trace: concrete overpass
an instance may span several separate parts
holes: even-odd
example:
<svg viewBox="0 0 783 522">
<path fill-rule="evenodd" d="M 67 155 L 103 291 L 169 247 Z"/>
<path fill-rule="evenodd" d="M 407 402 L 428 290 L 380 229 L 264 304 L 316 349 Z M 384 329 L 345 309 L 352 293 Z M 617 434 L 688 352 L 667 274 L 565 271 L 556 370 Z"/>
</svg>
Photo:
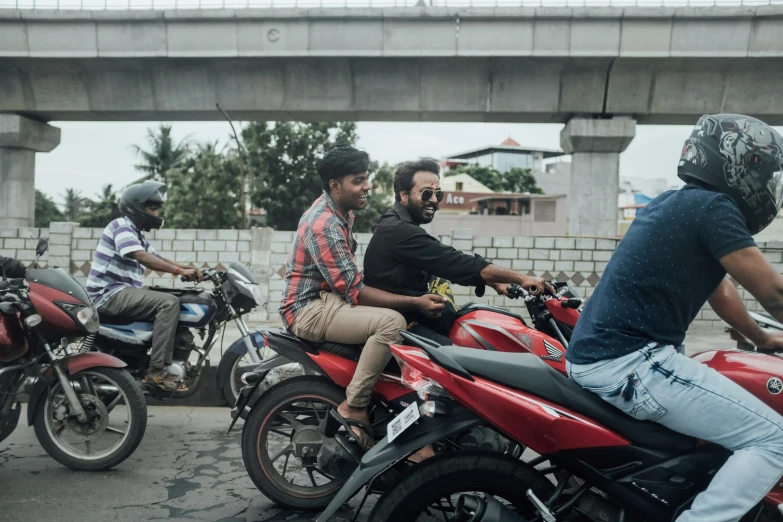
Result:
<svg viewBox="0 0 783 522">
<path fill-rule="evenodd" d="M 494 8 L 296 9 L 154 11 L 0 11 L 0 112 L 42 122 L 57 120 L 219 120 L 218 102 L 239 119 L 551 122 L 568 123 L 561 140 L 567 152 L 574 152 L 574 194 L 585 194 L 599 188 L 600 200 L 572 198 L 572 234 L 605 234 L 615 229 L 617 159 L 634 135 L 635 124 L 692 123 L 704 112 L 737 112 L 756 115 L 773 124 L 783 124 L 783 6 L 699 8 Z M 11 218 L 29 222 L 31 213 L 0 213 L 0 226 Z M 600 162 L 601 179 L 589 175 L 598 168 Z M 6 170 L 0 158 L 0 176 Z"/>
</svg>

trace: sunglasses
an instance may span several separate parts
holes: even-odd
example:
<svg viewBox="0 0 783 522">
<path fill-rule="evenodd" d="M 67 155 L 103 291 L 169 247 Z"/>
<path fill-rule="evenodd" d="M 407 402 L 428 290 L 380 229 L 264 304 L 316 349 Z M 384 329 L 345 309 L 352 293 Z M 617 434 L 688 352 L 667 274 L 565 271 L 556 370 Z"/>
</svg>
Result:
<svg viewBox="0 0 783 522">
<path fill-rule="evenodd" d="M 443 200 L 445 194 L 442 190 L 438 190 L 434 191 L 431 189 L 426 189 L 420 192 L 423 201 L 428 201 L 432 198 L 433 194 L 434 194 L 437 201 L 440 202 Z"/>
</svg>

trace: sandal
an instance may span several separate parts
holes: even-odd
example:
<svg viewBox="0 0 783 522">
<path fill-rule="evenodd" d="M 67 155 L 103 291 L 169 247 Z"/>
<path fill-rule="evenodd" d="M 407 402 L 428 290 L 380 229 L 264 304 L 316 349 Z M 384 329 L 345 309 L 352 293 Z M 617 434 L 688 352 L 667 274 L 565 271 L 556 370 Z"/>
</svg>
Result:
<svg viewBox="0 0 783 522">
<path fill-rule="evenodd" d="M 351 439 L 357 442 L 365 451 L 369 451 L 374 446 L 375 442 L 372 435 L 372 427 L 366 423 L 359 421 L 355 419 L 342 417 L 335 409 L 331 409 L 330 413 L 334 419 L 340 423 L 345 428 L 349 435 L 352 435 Z M 358 428 L 361 432 L 360 434 L 353 428 Z"/>
</svg>

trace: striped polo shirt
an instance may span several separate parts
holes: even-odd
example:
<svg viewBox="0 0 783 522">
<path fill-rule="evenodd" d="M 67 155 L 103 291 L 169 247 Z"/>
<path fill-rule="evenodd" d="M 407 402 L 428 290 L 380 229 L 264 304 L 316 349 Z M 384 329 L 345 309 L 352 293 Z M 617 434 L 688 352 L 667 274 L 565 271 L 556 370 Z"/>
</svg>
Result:
<svg viewBox="0 0 783 522">
<path fill-rule="evenodd" d="M 128 287 L 142 288 L 143 284 L 143 278 L 145 267 L 129 255 L 134 252 L 143 250 L 160 257 L 143 235 L 128 218 L 122 217 L 111 222 L 104 230 L 97 246 L 87 281 L 86 289 L 89 296 L 97 307 L 107 302 L 109 297 L 118 291 Z"/>
</svg>

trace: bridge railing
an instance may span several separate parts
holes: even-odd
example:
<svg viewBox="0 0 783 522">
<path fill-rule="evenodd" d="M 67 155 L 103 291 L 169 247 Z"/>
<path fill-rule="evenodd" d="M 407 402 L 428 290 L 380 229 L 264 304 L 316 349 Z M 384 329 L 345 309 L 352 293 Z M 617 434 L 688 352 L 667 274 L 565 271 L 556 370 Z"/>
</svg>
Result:
<svg viewBox="0 0 783 522">
<path fill-rule="evenodd" d="M 756 6 L 777 4 L 782 6 L 783 0 L 0 0 L 0 9 L 85 10 L 151 10 L 230 9 L 287 8 L 383 8 L 406 7 L 599 7 L 717 7 Z"/>
</svg>

